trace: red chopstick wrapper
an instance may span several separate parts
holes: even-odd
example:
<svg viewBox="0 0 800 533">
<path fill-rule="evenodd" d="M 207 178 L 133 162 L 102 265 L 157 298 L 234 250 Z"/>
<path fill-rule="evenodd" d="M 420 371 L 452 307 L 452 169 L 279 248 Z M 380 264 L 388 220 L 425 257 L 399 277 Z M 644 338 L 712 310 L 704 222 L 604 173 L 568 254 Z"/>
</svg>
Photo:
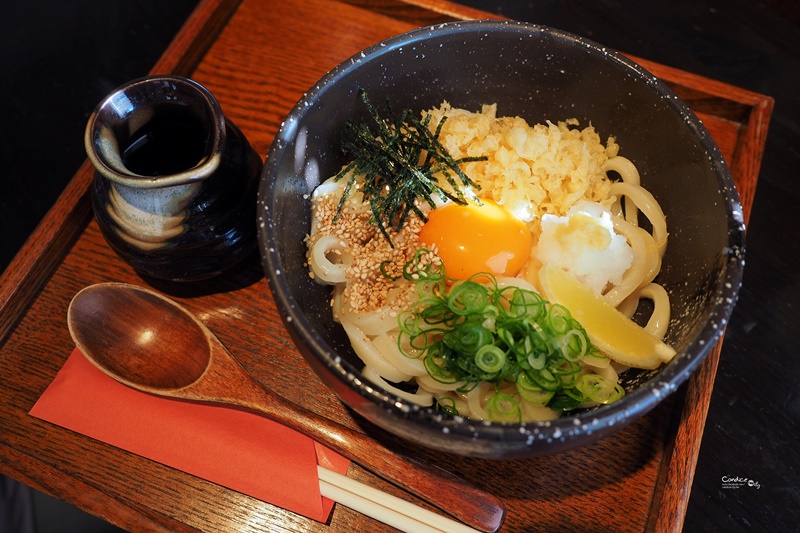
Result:
<svg viewBox="0 0 800 533">
<path fill-rule="evenodd" d="M 334 503 L 320 495 L 317 464 L 345 475 L 350 461 L 307 437 L 258 415 L 236 409 L 163 398 L 137 391 L 119 383 L 93 366 L 76 348 L 30 412 L 33 416 L 133 453 L 321 522 L 326 522 Z"/>
</svg>

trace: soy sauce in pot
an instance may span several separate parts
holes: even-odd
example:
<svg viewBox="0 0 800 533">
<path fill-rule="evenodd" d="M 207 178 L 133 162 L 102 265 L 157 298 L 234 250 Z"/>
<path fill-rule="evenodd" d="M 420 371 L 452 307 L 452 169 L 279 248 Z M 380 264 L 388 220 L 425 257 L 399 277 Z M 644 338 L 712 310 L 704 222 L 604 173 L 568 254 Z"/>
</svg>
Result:
<svg viewBox="0 0 800 533">
<path fill-rule="evenodd" d="M 133 134 L 127 146 L 122 153 L 123 164 L 132 173 L 144 176 L 161 176 L 179 173 L 193 168 L 200 164 L 205 156 L 208 139 L 207 130 L 198 118 L 187 113 L 171 110 L 170 112 L 157 115 L 139 130 Z"/>
</svg>

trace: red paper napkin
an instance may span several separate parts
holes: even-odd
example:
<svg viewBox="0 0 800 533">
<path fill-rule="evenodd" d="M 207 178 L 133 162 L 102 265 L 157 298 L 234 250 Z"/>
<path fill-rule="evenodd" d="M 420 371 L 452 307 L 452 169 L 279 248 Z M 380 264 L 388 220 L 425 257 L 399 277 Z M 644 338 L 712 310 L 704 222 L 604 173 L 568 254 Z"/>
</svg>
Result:
<svg viewBox="0 0 800 533">
<path fill-rule="evenodd" d="M 137 391 L 117 382 L 96 369 L 76 348 L 48 388 L 31 410 L 31 415 L 85 435 L 321 522 L 326 521 L 334 502 L 320 496 L 317 463 L 344 475 L 350 462 L 307 437 L 257 415 L 234 409 L 161 398 Z"/>
</svg>

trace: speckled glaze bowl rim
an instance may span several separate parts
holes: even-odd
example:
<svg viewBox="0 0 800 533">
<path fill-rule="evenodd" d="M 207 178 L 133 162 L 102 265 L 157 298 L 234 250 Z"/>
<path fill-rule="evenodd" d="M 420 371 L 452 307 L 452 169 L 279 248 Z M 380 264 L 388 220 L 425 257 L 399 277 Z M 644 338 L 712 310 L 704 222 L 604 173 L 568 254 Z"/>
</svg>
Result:
<svg viewBox="0 0 800 533">
<path fill-rule="evenodd" d="M 330 71 L 307 92 L 286 117 L 270 149 L 262 175 L 262 189 L 259 194 L 259 220 L 262 260 L 270 287 L 284 319 L 305 341 L 309 350 L 341 381 L 363 398 L 397 417 L 402 417 L 455 436 L 506 443 L 561 442 L 566 444 L 582 435 L 603 434 L 614 431 L 649 411 L 688 379 L 720 338 L 735 305 L 741 282 L 744 263 L 744 225 L 742 209 L 732 177 L 720 151 L 708 132 L 691 110 L 669 87 L 641 66 L 613 50 L 585 38 L 546 26 L 512 21 L 478 20 L 446 23 L 419 28 L 393 37 L 364 49 Z M 728 247 L 724 252 L 725 272 L 718 291 L 712 298 L 710 318 L 691 344 L 653 378 L 617 402 L 592 411 L 547 422 L 509 423 L 479 421 L 441 414 L 430 407 L 419 407 L 384 391 L 363 378 L 361 372 L 343 358 L 313 329 L 301 310 L 285 277 L 281 275 L 281 262 L 277 244 L 278 234 L 269 221 L 269 201 L 275 192 L 275 180 L 269 178 L 278 172 L 278 155 L 294 138 L 298 120 L 330 86 L 367 61 L 373 61 L 404 47 L 409 47 L 433 35 L 466 33 L 512 32 L 521 34 L 544 33 L 569 45 L 584 47 L 587 53 L 603 56 L 642 81 L 683 120 L 707 156 L 716 176 L 725 205 L 728 223 Z"/>
</svg>

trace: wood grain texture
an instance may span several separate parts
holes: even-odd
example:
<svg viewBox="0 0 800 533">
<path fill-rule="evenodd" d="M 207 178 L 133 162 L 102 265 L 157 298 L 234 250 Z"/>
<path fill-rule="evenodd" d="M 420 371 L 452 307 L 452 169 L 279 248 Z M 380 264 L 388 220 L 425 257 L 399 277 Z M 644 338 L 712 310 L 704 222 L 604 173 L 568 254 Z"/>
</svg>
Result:
<svg viewBox="0 0 800 533">
<path fill-rule="evenodd" d="M 503 19 L 499 16 L 444 0 L 343 0 L 347 3 L 376 13 L 380 13 L 395 19 L 408 22 L 415 26 L 431 25 L 456 20 L 485 19 Z"/>
<path fill-rule="evenodd" d="M 89 285 L 73 298 L 68 309 L 69 331 L 78 348 L 99 369 L 118 381 L 140 391 L 163 397 L 244 409 L 256 413 L 296 431 L 326 446 L 380 477 L 423 500 L 470 527 L 490 533 L 499 529 L 505 514 L 504 504 L 493 495 L 478 490 L 451 473 L 401 454 L 379 443 L 366 434 L 343 426 L 328 418 L 318 416 L 279 395 L 253 378 L 202 321 L 172 300 L 143 287 L 115 282 Z M 139 341 L 144 335 L 149 339 L 145 347 L 138 347 Z"/>
<path fill-rule="evenodd" d="M 172 74 L 189 76 L 237 8 L 241 0 L 202 0 L 173 39 L 168 48 L 151 70 L 149 74 Z"/>
<path fill-rule="evenodd" d="M 328 524 L 321 524 L 33 418 L 26 415 L 68 356 L 72 347 L 64 320 L 71 297 L 86 285 L 110 280 L 145 285 L 132 269 L 111 252 L 91 218 L 86 194 L 92 169 L 83 167 L 0 281 L 0 455 L 0 471 L 132 531 L 225 532 L 389 531 L 393 530 L 338 505 Z M 210 328 L 258 380 L 311 411 L 448 469 L 504 500 L 509 512 L 502 532 L 562 531 L 599 532 L 678 531 L 682 522 L 719 354 L 717 348 L 685 386 L 645 417 L 616 434 L 584 448 L 550 457 L 499 462 L 454 457 L 428 450 L 408 450 L 392 436 L 352 415 L 315 376 L 290 341 L 255 256 L 224 277 L 202 285 L 154 285 L 184 305 Z M 330 68 L 373 43 L 432 21 L 483 16 L 478 12 L 440 1 L 352 1 L 312 0 L 296 3 L 261 0 L 226 1 L 204 1 L 154 69 L 158 71 L 189 74 L 216 94 L 226 114 L 244 131 L 258 153 L 265 154 L 284 117 L 304 92 Z M 772 106 L 770 98 L 642 60 L 646 68 L 667 82 L 697 113 L 717 141 L 736 180 L 748 217 Z M 348 475 L 401 497 L 401 491 L 356 466 Z"/>
</svg>

